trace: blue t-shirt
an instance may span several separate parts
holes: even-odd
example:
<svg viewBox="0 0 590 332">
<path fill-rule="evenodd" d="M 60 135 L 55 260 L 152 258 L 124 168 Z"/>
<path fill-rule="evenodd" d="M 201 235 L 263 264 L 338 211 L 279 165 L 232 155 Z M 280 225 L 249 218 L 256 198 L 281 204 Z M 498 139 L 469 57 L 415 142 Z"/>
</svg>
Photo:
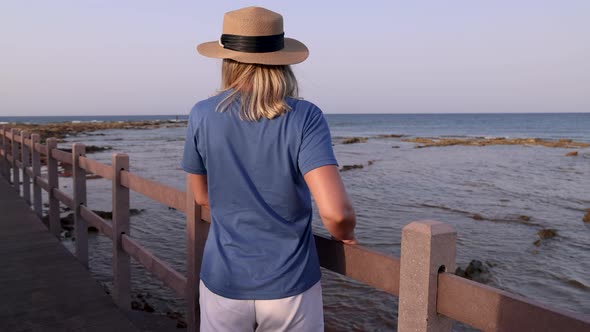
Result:
<svg viewBox="0 0 590 332">
<path fill-rule="evenodd" d="M 323 165 L 337 165 L 332 147 L 329 129 L 320 109 L 310 102 L 291 98 L 285 100 L 292 109 L 283 115 L 270 120 L 248 121 L 239 118 L 239 101 L 234 102 L 224 113 L 215 110 L 228 91 L 197 103 L 192 110 L 189 118 L 182 167 L 188 173 L 207 175 L 209 200 L 211 215 L 211 227 L 205 246 L 200 278 L 211 291 L 224 297 L 236 299 L 276 299 L 301 294 L 320 280 L 320 269 L 311 226 L 312 217 L 311 196 L 303 177 L 305 173 Z"/>
</svg>

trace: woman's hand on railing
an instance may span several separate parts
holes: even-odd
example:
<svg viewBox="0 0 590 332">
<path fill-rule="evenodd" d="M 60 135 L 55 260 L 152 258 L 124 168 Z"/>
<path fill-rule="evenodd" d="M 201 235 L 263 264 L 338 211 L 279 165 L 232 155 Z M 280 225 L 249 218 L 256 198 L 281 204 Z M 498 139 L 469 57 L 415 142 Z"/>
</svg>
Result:
<svg viewBox="0 0 590 332">
<path fill-rule="evenodd" d="M 331 238 L 332 240 L 341 242 L 345 244 L 356 245 L 358 244 L 358 241 L 354 233 L 351 236 L 346 239 L 338 239 L 333 236 L 331 236 Z"/>
<path fill-rule="evenodd" d="M 357 245 L 358 243 L 358 239 L 357 241 L 356 237 L 351 238 L 353 239 L 341 240 L 341 242 L 343 242 L 344 244 Z"/>
</svg>

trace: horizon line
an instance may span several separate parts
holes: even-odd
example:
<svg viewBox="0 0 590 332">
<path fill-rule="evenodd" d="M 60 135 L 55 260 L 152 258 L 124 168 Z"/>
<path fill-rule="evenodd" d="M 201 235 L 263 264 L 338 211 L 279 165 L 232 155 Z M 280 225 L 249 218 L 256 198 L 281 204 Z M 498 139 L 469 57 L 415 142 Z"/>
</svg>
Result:
<svg viewBox="0 0 590 332">
<path fill-rule="evenodd" d="M 434 113 L 425 112 L 407 113 L 342 113 L 322 112 L 326 115 L 495 115 L 502 114 L 506 115 L 515 114 L 590 114 L 590 111 L 572 111 L 570 112 L 479 112 L 475 113 L 467 112 L 456 112 Z M 77 115 L 0 115 L 0 118 L 23 118 L 46 117 L 118 117 L 141 116 L 188 116 L 189 113 L 184 114 L 172 113 L 163 113 L 161 114 L 104 114 L 100 115 L 96 114 L 84 115 L 79 114 Z"/>
</svg>

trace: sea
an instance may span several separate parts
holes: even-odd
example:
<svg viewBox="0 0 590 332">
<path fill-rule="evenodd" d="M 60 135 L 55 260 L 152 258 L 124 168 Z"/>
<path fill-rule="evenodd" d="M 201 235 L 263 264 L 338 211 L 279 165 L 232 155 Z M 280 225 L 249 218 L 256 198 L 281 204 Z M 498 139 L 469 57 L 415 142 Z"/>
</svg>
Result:
<svg viewBox="0 0 590 332">
<path fill-rule="evenodd" d="M 411 221 L 431 219 L 447 222 L 457 231 L 457 266 L 465 269 L 472 260 L 481 261 L 484 271 L 479 280 L 488 285 L 525 297 L 552 307 L 586 315 L 590 315 L 590 225 L 582 220 L 586 209 L 590 209 L 590 148 L 569 149 L 527 145 L 452 146 L 416 148 L 417 144 L 402 141 L 412 137 L 486 137 L 568 139 L 590 143 L 590 113 L 568 113 L 564 114 L 325 114 L 334 140 L 334 149 L 340 165 L 362 165 L 362 168 L 340 172 L 357 213 L 357 236 L 361 245 L 391 255 L 400 256 L 401 229 Z M 67 147 L 77 141 L 88 145 L 111 146 L 113 150 L 88 155 L 94 159 L 110 164 L 112 152 L 125 152 L 131 157 L 131 172 L 185 190 L 185 175 L 179 167 L 185 132 L 184 127 L 154 129 L 108 130 L 68 137 L 59 146 Z M 392 331 L 396 330 L 397 298 L 323 269 L 322 279 L 326 326 L 332 331 Z M 186 247 L 185 220 L 183 214 L 133 192 L 131 204 L 142 212 L 132 217 L 132 235 L 158 256 L 180 271 L 185 272 Z M 135 263 L 132 275 L 134 296 L 144 296 L 156 309 L 156 314 L 164 314 L 168 311 L 184 311 L 185 303 Z M 96 278 L 108 288 L 113 285 L 110 262 L 111 241 L 102 235 L 90 235 L 90 269 Z M 86 121 L 183 120 L 187 115 L 163 115 L 155 116 L 0 117 L 0 123 L 16 121 L 36 123 Z M 88 182 L 88 204 L 93 209 L 111 211 L 110 181 L 98 179 Z M 537 232 L 543 229 L 555 229 L 556 237 L 541 240 Z M 345 137 L 367 137 L 366 143 L 340 144 Z M 316 212 L 312 226 L 317 233 L 327 234 Z M 71 179 L 60 178 L 61 189 L 71 192 Z M 456 323 L 455 331 L 472 331 L 469 327 Z M 64 244 L 73 250 L 72 239 L 65 239 Z M 565 156 L 577 150 L 578 156 Z M 383 137 L 383 135 L 404 135 L 400 137 Z"/>
</svg>

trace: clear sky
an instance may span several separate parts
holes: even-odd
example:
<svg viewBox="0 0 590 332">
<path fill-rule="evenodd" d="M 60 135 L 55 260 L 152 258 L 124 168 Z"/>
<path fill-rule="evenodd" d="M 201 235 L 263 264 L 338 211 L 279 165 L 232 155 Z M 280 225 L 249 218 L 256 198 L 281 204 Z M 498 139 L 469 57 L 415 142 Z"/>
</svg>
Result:
<svg viewBox="0 0 590 332">
<path fill-rule="evenodd" d="M 38 115 L 182 114 L 188 112 L 194 103 L 214 93 L 219 85 L 220 61 L 199 56 L 194 49 L 197 43 L 219 39 L 224 11 L 259 4 L 284 15 L 286 36 L 301 40 L 311 49 L 308 61 L 293 67 L 300 82 L 302 97 L 315 102 L 327 113 L 427 113 L 472 112 L 590 112 L 590 0 L 547 1 L 543 0 L 373 1 L 231 1 L 69 0 L 1 0 L 0 5 L 0 116 Z"/>
</svg>

